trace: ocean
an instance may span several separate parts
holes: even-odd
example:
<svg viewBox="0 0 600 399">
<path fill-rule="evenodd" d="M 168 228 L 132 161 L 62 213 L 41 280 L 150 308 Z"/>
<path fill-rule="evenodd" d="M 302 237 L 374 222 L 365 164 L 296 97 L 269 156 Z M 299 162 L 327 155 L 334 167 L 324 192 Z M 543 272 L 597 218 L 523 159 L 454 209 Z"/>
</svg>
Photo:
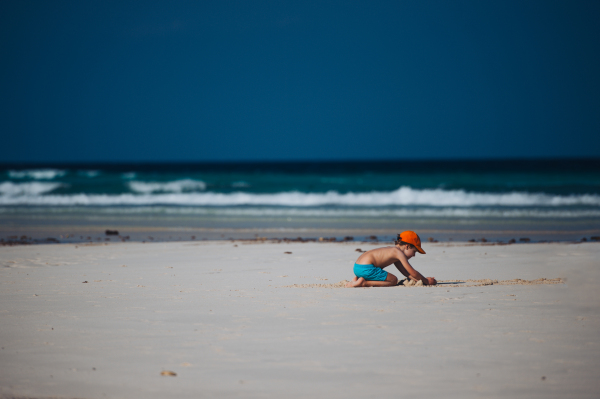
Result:
<svg viewBox="0 0 600 399">
<path fill-rule="evenodd" d="M 52 242 L 95 241 L 118 238 L 105 236 L 105 229 L 118 229 L 120 239 L 143 240 L 185 240 L 245 238 L 320 238 L 353 241 L 373 239 L 390 242 L 400 230 L 416 230 L 424 240 L 530 241 L 589 240 L 600 235 L 600 159 L 551 159 L 547 160 L 512 160 L 341 162 L 268 162 L 199 163 L 0 165 L 0 234 L 5 241 Z"/>
</svg>

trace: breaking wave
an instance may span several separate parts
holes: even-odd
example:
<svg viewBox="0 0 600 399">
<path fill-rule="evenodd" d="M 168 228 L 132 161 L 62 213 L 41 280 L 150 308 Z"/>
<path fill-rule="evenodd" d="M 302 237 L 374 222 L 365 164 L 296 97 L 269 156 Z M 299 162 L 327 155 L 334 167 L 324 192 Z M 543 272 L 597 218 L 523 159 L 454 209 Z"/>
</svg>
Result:
<svg viewBox="0 0 600 399">
<path fill-rule="evenodd" d="M 28 183 L 16 184 L 8 182 L 0 184 L 0 205 L 73 206 L 117 206 L 121 205 L 132 206 L 164 205 L 217 207 L 222 206 L 265 206 L 288 207 L 321 207 L 325 206 L 360 207 L 392 207 L 413 206 L 466 208 L 471 207 L 554 207 L 577 206 L 600 207 L 600 195 L 593 194 L 573 195 L 554 195 L 542 193 L 513 192 L 509 193 L 478 193 L 461 190 L 426 189 L 414 189 L 406 186 L 390 192 L 341 193 L 334 191 L 322 193 L 283 192 L 275 193 L 258 193 L 236 192 L 230 193 L 198 192 L 206 189 L 206 182 L 187 179 L 164 183 L 132 181 L 128 183 L 133 192 L 115 195 L 101 194 L 71 194 L 59 195 L 45 194 L 58 187 L 59 183 Z M 25 184 L 47 184 L 44 186 L 25 186 Z"/>
<path fill-rule="evenodd" d="M 15 179 L 23 179 L 46 180 L 51 180 L 57 177 L 61 177 L 66 174 L 66 170 L 46 169 L 36 169 L 34 170 L 9 170 L 8 173 L 9 177 Z"/>
<path fill-rule="evenodd" d="M 206 188 L 206 183 L 202 181 L 187 179 L 167 182 L 150 182 L 132 181 L 128 183 L 129 188 L 133 191 L 138 193 L 147 194 L 164 192 L 173 193 L 178 193 L 198 191 L 204 191 Z"/>
<path fill-rule="evenodd" d="M 3 199 L 14 199 L 17 203 L 21 200 L 27 198 L 46 198 L 41 195 L 50 192 L 61 186 L 62 186 L 62 183 L 41 182 L 15 183 L 11 182 L 0 183 L 0 205 Z"/>
</svg>

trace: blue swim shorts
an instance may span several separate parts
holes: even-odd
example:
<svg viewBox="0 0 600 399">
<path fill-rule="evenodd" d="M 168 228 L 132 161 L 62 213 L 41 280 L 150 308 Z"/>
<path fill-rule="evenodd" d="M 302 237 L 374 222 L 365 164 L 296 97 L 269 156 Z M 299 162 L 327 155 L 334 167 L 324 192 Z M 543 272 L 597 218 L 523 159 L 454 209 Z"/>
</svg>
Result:
<svg viewBox="0 0 600 399">
<path fill-rule="evenodd" d="M 366 265 L 354 263 L 354 273 L 358 278 L 362 277 L 366 280 L 375 281 L 385 281 L 387 277 L 388 273 L 382 269 L 375 266 L 371 264 Z"/>
</svg>

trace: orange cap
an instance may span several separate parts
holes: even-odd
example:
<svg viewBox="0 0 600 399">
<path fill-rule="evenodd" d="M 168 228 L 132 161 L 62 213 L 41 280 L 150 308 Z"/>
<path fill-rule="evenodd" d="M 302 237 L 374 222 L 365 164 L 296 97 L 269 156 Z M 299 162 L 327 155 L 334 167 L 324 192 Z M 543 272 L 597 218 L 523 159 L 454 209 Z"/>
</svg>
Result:
<svg viewBox="0 0 600 399">
<path fill-rule="evenodd" d="M 417 251 L 421 253 L 421 254 L 425 254 L 425 252 L 421 247 L 421 242 L 420 238 L 415 232 L 411 231 L 404 231 L 398 235 L 398 239 L 401 241 L 412 244 L 416 247 Z"/>
</svg>

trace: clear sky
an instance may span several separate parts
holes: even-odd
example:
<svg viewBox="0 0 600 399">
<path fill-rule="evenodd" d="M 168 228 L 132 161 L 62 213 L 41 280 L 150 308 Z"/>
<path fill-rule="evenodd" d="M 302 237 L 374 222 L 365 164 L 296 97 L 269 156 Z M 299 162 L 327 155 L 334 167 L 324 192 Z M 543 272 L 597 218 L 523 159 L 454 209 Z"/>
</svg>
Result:
<svg viewBox="0 0 600 399">
<path fill-rule="evenodd" d="M 222 1 L 106 1 L 52 1 L 4 0 L 0 2 L 0 132 L 0 162 L 27 161 L 185 161 L 486 158 L 539 157 L 600 157 L 600 1 L 349 1 Z"/>
</svg>

